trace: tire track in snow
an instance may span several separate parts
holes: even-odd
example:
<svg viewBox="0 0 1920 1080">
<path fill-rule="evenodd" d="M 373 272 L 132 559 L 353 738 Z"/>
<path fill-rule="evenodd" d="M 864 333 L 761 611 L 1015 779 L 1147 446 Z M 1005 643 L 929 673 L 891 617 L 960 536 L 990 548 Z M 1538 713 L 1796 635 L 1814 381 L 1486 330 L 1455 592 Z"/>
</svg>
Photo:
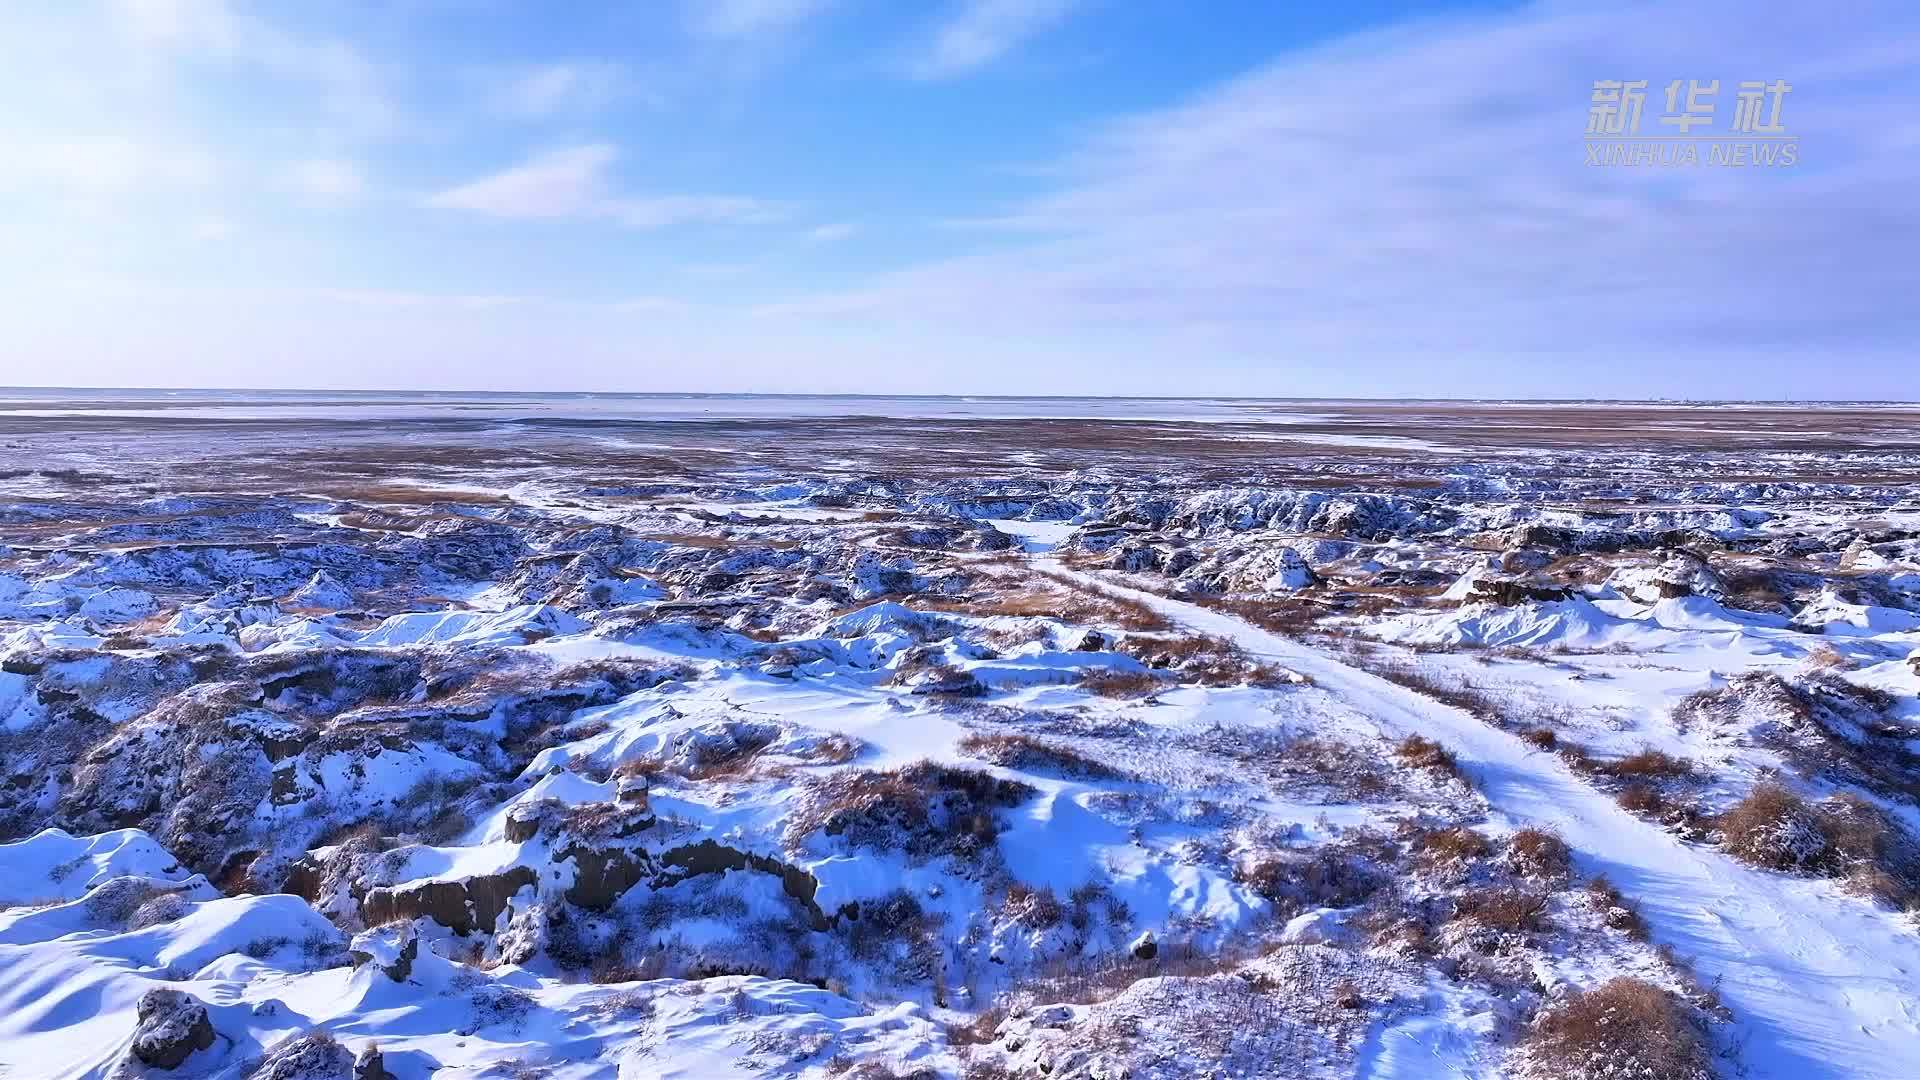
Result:
<svg viewBox="0 0 1920 1080">
<path fill-rule="evenodd" d="M 1313 678 L 1317 686 L 1399 734 L 1417 732 L 1445 743 L 1496 813 L 1514 824 L 1551 827 L 1571 846 L 1580 873 L 1608 875 L 1636 905 L 1657 943 L 1670 945 L 1727 1004 L 1747 1077 L 1786 1080 L 1912 1080 L 1920 1075 L 1920 1022 L 1912 1001 L 1920 992 L 1920 938 L 1894 915 L 1840 894 L 1830 883 L 1755 870 L 1713 850 L 1686 844 L 1664 830 L 1633 816 L 1572 772 L 1558 759 L 1466 713 L 1231 615 L 1108 582 L 1045 558 L 1035 564 L 1106 592 L 1148 604 L 1178 624 L 1231 641 L 1259 658 L 1273 660 Z"/>
</svg>

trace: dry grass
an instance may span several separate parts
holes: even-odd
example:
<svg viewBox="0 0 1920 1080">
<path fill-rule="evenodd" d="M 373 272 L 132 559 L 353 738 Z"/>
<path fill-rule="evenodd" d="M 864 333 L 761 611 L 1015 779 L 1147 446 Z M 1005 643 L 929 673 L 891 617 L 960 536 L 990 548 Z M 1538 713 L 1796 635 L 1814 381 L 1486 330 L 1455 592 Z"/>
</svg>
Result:
<svg viewBox="0 0 1920 1080">
<path fill-rule="evenodd" d="M 1622 779 L 1665 780 L 1691 778 L 1696 771 L 1693 763 L 1647 746 L 1636 753 L 1612 762 L 1599 764 L 1599 770 L 1607 775 Z"/>
<path fill-rule="evenodd" d="M 1027 567 L 1028 572 L 1051 581 L 1082 596 L 1096 601 L 1113 614 L 1112 624 L 1134 631 L 1168 630 L 1173 628 L 1173 623 L 1146 602 L 1103 589 L 1093 589 L 1078 581 L 1049 571 Z"/>
<path fill-rule="evenodd" d="M 1350 907 L 1363 902 L 1380 890 L 1386 881 L 1364 854 L 1348 845 L 1336 843 L 1307 847 L 1274 847 L 1248 853 L 1234 868 L 1234 878 L 1268 900 L 1281 904 L 1285 910 L 1297 911 L 1317 907 Z"/>
<path fill-rule="evenodd" d="M 1602 875 L 1590 880 L 1586 887 L 1587 897 L 1600 914 L 1603 921 L 1609 928 L 1623 932 L 1633 939 L 1643 941 L 1648 938 L 1648 930 L 1636 907 L 1618 889 L 1609 879 Z"/>
<path fill-rule="evenodd" d="M 1520 736 L 1525 742 L 1539 750 L 1550 752 L 1556 750 L 1558 743 L 1558 737 L 1554 731 L 1544 728 L 1534 728 L 1524 731 Z"/>
<path fill-rule="evenodd" d="M 1003 903 L 1004 912 L 1021 926 L 1034 930 L 1044 930 L 1058 925 L 1066 918 L 1067 908 L 1050 887 L 1042 886 L 1037 889 L 1016 881 L 1008 887 Z"/>
<path fill-rule="evenodd" d="M 1517 832 L 1509 839 L 1508 858 L 1518 871 L 1529 877 L 1552 880 L 1563 878 L 1569 873 L 1571 853 L 1567 844 L 1556 834 L 1539 828 L 1529 827 Z"/>
<path fill-rule="evenodd" d="M 1256 665 L 1244 651 L 1228 640 L 1204 635 L 1157 636 L 1130 635 L 1116 644 L 1116 650 L 1137 660 L 1151 669 L 1177 672 L 1182 680 L 1206 686 L 1233 686 L 1242 684 L 1255 674 Z"/>
<path fill-rule="evenodd" d="M 1790 872 L 1810 872 L 1843 880 L 1852 891 L 1897 908 L 1920 907 L 1920 846 L 1880 809 L 1861 797 L 1845 794 L 1812 804 L 1779 783 L 1769 781 L 1756 786 L 1744 799 L 1714 820 L 1723 846 L 1735 856 L 1755 865 Z"/>
<path fill-rule="evenodd" d="M 1628 784 L 1616 794 L 1616 803 L 1629 812 L 1646 816 L 1659 816 L 1667 809 L 1668 805 L 1665 799 L 1657 788 L 1647 784 Z"/>
<path fill-rule="evenodd" d="M 1318 736 L 1234 728 L 1211 732 L 1199 741 L 1200 746 L 1258 771 L 1275 788 L 1291 797 L 1313 797 L 1332 802 L 1352 803 L 1385 800 L 1403 787 L 1371 748 Z"/>
<path fill-rule="evenodd" d="M 1396 746 L 1395 755 L 1410 766 L 1430 770 L 1464 781 L 1464 777 L 1452 753 L 1436 741 L 1414 734 L 1408 736 Z"/>
<path fill-rule="evenodd" d="M 1513 885 L 1471 891 L 1460 895 L 1455 902 L 1455 916 L 1493 929 L 1516 933 L 1532 933 L 1545 929 L 1546 894 Z"/>
<path fill-rule="evenodd" d="M 1423 863 L 1430 866 L 1476 859 L 1486 855 L 1492 850 L 1489 841 L 1477 831 L 1463 826 L 1421 832 L 1412 839 L 1411 847 Z"/>
<path fill-rule="evenodd" d="M 1514 707 L 1509 693 L 1478 686 L 1465 679 L 1450 680 L 1413 664 L 1362 651 L 1349 651 L 1349 660 L 1362 669 L 1441 703 L 1457 708 L 1482 721 L 1509 728 L 1519 726 L 1508 716 Z"/>
<path fill-rule="evenodd" d="M 1851 670 L 1857 665 L 1830 645 L 1822 644 L 1810 651 L 1806 659 L 1808 665 L 1816 669 L 1835 671 Z"/>
<path fill-rule="evenodd" d="M 1296 637 L 1315 629 L 1320 619 L 1329 612 L 1322 604 L 1298 598 L 1274 599 L 1257 599 L 1209 599 L 1202 602 L 1208 607 L 1231 614 L 1257 627 L 1279 635 Z"/>
<path fill-rule="evenodd" d="M 1710 1080 L 1713 1074 L 1708 1045 L 1700 1023 L 1679 996 L 1645 980 L 1621 976 L 1593 990 L 1576 994 L 1539 1015 L 1526 1038 L 1523 1048 L 1534 1075 L 1562 1080 L 1616 1080 L 1627 1076 L 1639 1080 Z"/>
<path fill-rule="evenodd" d="M 1033 787 L 979 770 L 922 761 L 888 771 L 843 770 L 811 782 L 801 809 L 789 819 L 787 834 L 793 844 L 816 832 L 842 837 L 849 845 L 880 850 L 899 850 L 924 857 L 943 855 L 977 857 L 993 845 L 1001 829 L 995 811 L 1021 803 L 1037 792 Z"/>
<path fill-rule="evenodd" d="M 1151 695 L 1167 685 L 1163 679 L 1150 672 L 1142 671 L 1132 672 L 1103 669 L 1088 673 L 1079 683 L 1082 688 L 1099 696 L 1121 699 L 1143 698 Z"/>
<path fill-rule="evenodd" d="M 1024 772 L 1092 779 L 1121 779 L 1127 776 L 1123 771 L 1091 758 L 1070 746 L 1017 733 L 976 733 L 963 737 L 957 745 L 961 753 L 987 761 L 995 765 Z"/>
<path fill-rule="evenodd" d="M 1746 862 L 1771 869 L 1801 871 L 1813 869 L 1825 858 L 1829 844 L 1817 815 L 1805 800 L 1778 782 L 1761 782 L 1743 799 L 1718 817 L 1716 824 L 1726 851 Z"/>
<path fill-rule="evenodd" d="M 986 577 L 981 587 L 962 597 L 916 597 L 916 606 L 929 610 L 976 616 L 1001 616 L 1051 619 L 1078 625 L 1115 627 L 1131 631 L 1158 632 L 1172 629 L 1172 622 L 1148 605 L 1128 597 L 1088 588 L 1083 583 L 1019 564 L 1017 572 L 996 572 Z"/>
</svg>

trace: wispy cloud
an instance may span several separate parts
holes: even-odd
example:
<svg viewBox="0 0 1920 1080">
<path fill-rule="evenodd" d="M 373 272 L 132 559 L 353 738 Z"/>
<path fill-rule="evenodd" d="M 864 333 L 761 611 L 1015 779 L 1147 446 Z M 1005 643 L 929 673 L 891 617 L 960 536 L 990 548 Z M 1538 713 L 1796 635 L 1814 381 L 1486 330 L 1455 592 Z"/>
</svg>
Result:
<svg viewBox="0 0 1920 1080">
<path fill-rule="evenodd" d="M 619 94 L 626 81 L 624 69 L 620 65 L 595 61 L 577 61 L 541 65 L 524 69 L 510 75 L 494 94 L 499 111 L 511 116 L 533 119 L 549 117 L 566 111 L 595 109 L 606 104 Z"/>
<path fill-rule="evenodd" d="M 609 200 L 604 172 L 618 154 L 614 147 L 602 143 L 549 152 L 522 164 L 435 194 L 426 201 L 429 207 L 466 210 L 507 218 L 561 218 L 598 214 Z"/>
<path fill-rule="evenodd" d="M 785 29 L 829 9 L 836 0 L 687 0 L 685 7 L 688 28 L 697 35 L 718 38 L 740 37 Z"/>
<path fill-rule="evenodd" d="M 1022 229 L 994 252 L 925 263 L 836 294 L 796 298 L 765 310 L 794 319 L 855 310 L 967 341 L 1012 335 L 1089 342 L 1120 333 L 1145 356 L 1207 355 L 1261 368 L 1266 390 L 1291 367 L 1329 387 L 1324 360 L 1341 357 L 1343 392 L 1474 392 L 1516 387 L 1572 393 L 1595 390 L 1665 392 L 1681 381 L 1731 394 L 1783 385 L 1774 364 L 1919 341 L 1920 213 L 1905 192 L 1920 182 L 1920 142 L 1895 103 L 1920 97 L 1920 10 L 1881 3 L 1871 37 L 1805 9 L 1782 8 L 1760 26 L 1733 0 L 1686 6 L 1542 7 L 1511 15 L 1429 22 L 1356 38 L 1284 59 L 1178 107 L 1131 117 L 1100 129 L 1057 166 L 1065 178 L 1051 193 L 1011 208 L 1002 222 Z M 1793 168 L 1589 169 L 1581 152 L 1589 87 L 1595 78 L 1785 79 L 1797 86 L 1785 116 L 1801 137 L 1802 165 Z M 1168 386 L 1171 372 L 1138 375 Z"/>
<path fill-rule="evenodd" d="M 159 190 L 204 188 L 215 180 L 220 170 L 213 154 L 196 146 L 117 135 L 75 135 L 56 138 L 0 138 L 0 186 L 37 186 L 58 193 L 86 195 L 137 194 Z"/>
<path fill-rule="evenodd" d="M 1062 21 L 1078 4 L 1079 0 L 963 0 L 961 9 L 936 29 L 930 42 L 911 67 L 915 77 L 937 79 L 965 74 L 992 63 L 1021 43 Z"/>
<path fill-rule="evenodd" d="M 362 170 L 356 162 L 331 158 L 314 158 L 295 163 L 286 170 L 286 185 L 296 194 L 313 201 L 332 203 L 347 203 L 357 199 L 365 192 L 366 182 Z"/>
<path fill-rule="evenodd" d="M 808 240 L 818 243 L 827 243 L 844 239 L 854 234 L 859 226 L 849 222 L 834 222 L 817 225 L 807 231 L 806 235 Z"/>
<path fill-rule="evenodd" d="M 386 130 L 396 122 L 397 110 L 377 69 L 357 48 L 342 40 L 315 34 L 295 33 L 220 0 L 111 0 L 112 23 L 131 41 L 154 50 L 209 59 L 318 87 L 322 104 L 333 119 L 359 130 Z"/>
<path fill-rule="evenodd" d="M 435 194 L 426 200 L 428 207 L 463 210 L 511 219 L 604 219 L 635 228 L 653 228 L 690 223 L 753 224 L 777 220 L 784 212 L 777 204 L 742 196 L 699 194 L 637 195 L 615 192 L 607 174 L 618 153 L 614 147 L 604 142 L 549 152 L 520 165 Z"/>
</svg>

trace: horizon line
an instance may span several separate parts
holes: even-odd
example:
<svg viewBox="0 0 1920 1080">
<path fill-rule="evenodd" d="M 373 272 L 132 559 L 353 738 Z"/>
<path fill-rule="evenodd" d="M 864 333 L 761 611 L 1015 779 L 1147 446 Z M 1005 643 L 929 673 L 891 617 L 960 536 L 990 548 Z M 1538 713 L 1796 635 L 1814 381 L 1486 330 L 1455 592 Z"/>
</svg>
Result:
<svg viewBox="0 0 1920 1080">
<path fill-rule="evenodd" d="M 960 400 L 1025 400 L 1319 402 L 1433 402 L 1551 404 L 1671 404 L 1892 405 L 1920 405 L 1920 399 L 1838 398 L 1739 398 L 1671 397 L 1647 398 L 1595 397 L 1424 396 L 1362 395 L 1316 396 L 1261 395 L 1198 395 L 924 392 L 865 393 L 859 392 L 659 391 L 618 390 L 495 390 L 452 388 L 426 389 L 380 388 L 361 389 L 204 386 L 186 387 L 122 386 L 44 386 L 0 385 L 0 393 L 103 392 L 178 394 L 431 395 L 469 395 L 499 397 L 595 397 L 845 399 L 885 400 L 910 398 Z"/>
</svg>

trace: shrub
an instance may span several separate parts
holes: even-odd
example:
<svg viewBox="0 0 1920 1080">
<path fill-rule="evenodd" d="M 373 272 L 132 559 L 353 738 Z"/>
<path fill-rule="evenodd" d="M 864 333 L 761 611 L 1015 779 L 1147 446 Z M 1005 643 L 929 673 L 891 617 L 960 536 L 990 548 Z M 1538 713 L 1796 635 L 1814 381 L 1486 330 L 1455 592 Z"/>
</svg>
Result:
<svg viewBox="0 0 1920 1080">
<path fill-rule="evenodd" d="M 1100 779 L 1116 779 L 1125 776 L 1121 771 L 1091 758 L 1068 746 L 1016 733 L 971 733 L 960 740 L 958 747 L 961 753 L 982 759 L 999 766 L 1024 772 L 1059 774 L 1072 777 Z"/>
<path fill-rule="evenodd" d="M 1539 828 L 1529 827 L 1516 832 L 1509 841 L 1508 852 L 1510 861 L 1523 875 L 1545 879 L 1558 879 L 1569 873 L 1571 852 L 1565 842 L 1556 834 Z"/>
<path fill-rule="evenodd" d="M 1526 1039 L 1525 1052 L 1539 1074 L 1562 1080 L 1614 1080 L 1623 1076 L 1641 1080 L 1710 1080 L 1713 1074 L 1705 1035 L 1689 1009 L 1676 995 L 1644 980 L 1621 976 L 1593 990 L 1575 995 L 1539 1015 Z"/>
<path fill-rule="evenodd" d="M 152 926 L 173 922 L 187 915 L 191 909 L 190 903 L 178 893 L 164 892 L 152 897 L 139 905 L 128 919 L 127 926 L 128 930 L 137 930 Z"/>
<path fill-rule="evenodd" d="M 1636 940 L 1645 940 L 1648 934 L 1644 921 L 1632 903 L 1604 875 L 1592 879 L 1586 887 L 1587 897 L 1600 913 L 1603 921 L 1609 928 L 1624 932 Z"/>
<path fill-rule="evenodd" d="M 933 1067 L 925 1066 L 903 1071 L 885 1063 L 870 1061 L 851 1066 L 837 1074 L 848 1080 L 941 1080 L 941 1073 Z M 830 1062 L 829 1071 L 833 1071 Z"/>
<path fill-rule="evenodd" d="M 1911 838 L 1874 805 L 1857 795 L 1843 794 L 1820 803 L 1815 812 L 1828 843 L 1831 872 L 1843 876 L 1851 890 L 1886 904 L 1903 908 L 1913 907 L 1920 896 L 1920 854 Z"/>
<path fill-rule="evenodd" d="M 98 925 L 119 929 L 126 928 L 142 907 L 168 891 L 147 879 L 128 876 L 111 879 L 93 889 L 86 897 L 83 905 L 88 918 Z"/>
<path fill-rule="evenodd" d="M 1830 844 L 1818 817 L 1804 800 L 1780 783 L 1770 781 L 1756 786 L 1744 799 L 1719 816 L 1716 823 L 1726 849 L 1736 857 L 1751 864 L 1772 869 L 1800 871 L 1813 869 L 1826 859 Z"/>
<path fill-rule="evenodd" d="M 1227 739 L 1212 739 L 1206 745 L 1257 769 L 1291 798 L 1311 794 L 1329 803 L 1380 800 L 1396 791 L 1394 779 L 1371 750 L 1331 738 L 1244 729 L 1221 729 L 1229 733 Z"/>
<path fill-rule="evenodd" d="M 1455 901 L 1455 916 L 1495 929 L 1518 933 L 1540 931 L 1545 925 L 1544 913 L 1547 901 L 1545 894 L 1510 886 L 1475 891 L 1464 894 Z"/>
<path fill-rule="evenodd" d="M 1558 742 L 1558 737 L 1554 731 L 1544 728 L 1532 728 L 1522 733 L 1521 738 L 1530 745 L 1538 749 L 1550 752 L 1556 749 Z"/>
<path fill-rule="evenodd" d="M 1015 881 L 1008 889 L 1005 900 L 1005 911 L 1014 921 L 1030 930 L 1044 930 L 1060 924 L 1066 914 L 1066 909 L 1051 888 L 1043 886 L 1037 889 Z"/>
<path fill-rule="evenodd" d="M 922 761 L 888 771 L 843 770 L 811 783 L 805 806 L 790 819 L 788 840 L 795 843 L 817 831 L 843 837 L 850 845 L 878 850 L 901 850 L 920 856 L 947 855 L 976 856 L 992 845 L 1000 830 L 995 811 L 1016 805 L 1037 793 L 1032 786 L 979 770 Z"/>
<path fill-rule="evenodd" d="M 1663 811 L 1666 805 L 1665 801 L 1658 790 L 1650 785 L 1635 783 L 1623 788 L 1616 797 L 1617 805 L 1633 813 L 1647 815 L 1657 814 Z"/>
<path fill-rule="evenodd" d="M 1678 779 L 1692 776 L 1694 772 L 1693 763 L 1648 746 L 1634 754 L 1602 766 L 1601 770 L 1614 777 L 1650 779 Z"/>
<path fill-rule="evenodd" d="M 1415 837 L 1412 846 L 1426 864 L 1435 865 L 1478 858 L 1487 854 L 1492 849 L 1487 839 L 1475 830 L 1462 826 L 1426 831 Z"/>
<path fill-rule="evenodd" d="M 1575 743 L 1559 742 L 1557 753 L 1570 769 L 1576 772 L 1589 775 L 1600 771 L 1602 765 L 1583 747 Z"/>
<path fill-rule="evenodd" d="M 1440 744 L 1417 734 L 1412 734 L 1402 740 L 1396 748 L 1396 755 L 1410 765 L 1435 771 L 1457 778 L 1462 776 L 1453 754 Z"/>
<path fill-rule="evenodd" d="M 1806 661 L 1809 667 L 1821 670 L 1850 670 L 1856 666 L 1851 660 L 1830 645 L 1822 644 L 1809 651 Z"/>
<path fill-rule="evenodd" d="M 1310 907 L 1350 907 L 1367 899 L 1384 884 L 1379 873 L 1350 851 L 1325 845 L 1308 849 L 1279 848 L 1254 852 L 1235 865 L 1234 878 L 1266 899 L 1302 909 Z"/>
<path fill-rule="evenodd" d="M 1240 647 L 1225 639 L 1203 635 L 1172 637 L 1129 635 L 1116 646 L 1117 650 L 1134 658 L 1152 669 L 1177 671 L 1183 679 L 1205 686 L 1236 686 L 1247 680 L 1255 665 L 1252 660 Z"/>
<path fill-rule="evenodd" d="M 1101 669 L 1089 673 L 1083 677 L 1080 684 L 1083 689 L 1099 696 L 1124 699 L 1148 696 L 1165 686 L 1160 677 L 1146 671 L 1118 671 L 1110 669 Z"/>
</svg>

